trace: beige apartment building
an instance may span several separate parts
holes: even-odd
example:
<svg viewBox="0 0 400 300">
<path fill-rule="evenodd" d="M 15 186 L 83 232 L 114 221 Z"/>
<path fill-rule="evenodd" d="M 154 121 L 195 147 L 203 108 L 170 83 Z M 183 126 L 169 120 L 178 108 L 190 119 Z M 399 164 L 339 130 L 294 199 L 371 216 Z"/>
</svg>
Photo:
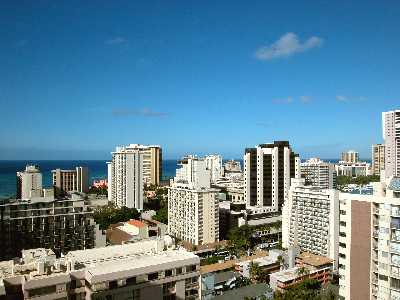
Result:
<svg viewBox="0 0 400 300">
<path fill-rule="evenodd" d="M 88 167 L 77 166 L 74 170 L 66 170 L 58 169 L 52 170 L 53 186 L 54 186 L 66 192 L 74 191 L 86 193 L 89 191 L 89 186 L 88 182 L 89 182 Z"/>
<path fill-rule="evenodd" d="M 340 299 L 369 299 L 378 300 L 389 299 L 393 300 L 400 299 L 400 178 L 393 178 L 387 185 L 379 183 L 374 184 L 374 195 L 364 195 L 343 193 L 339 194 L 340 207 L 339 236 L 339 291 Z"/>
<path fill-rule="evenodd" d="M 372 171 L 373 175 L 381 175 L 381 171 L 385 170 L 385 145 L 383 144 L 375 144 L 373 145 L 372 146 Z"/>
<path fill-rule="evenodd" d="M 102 299 L 106 300 L 113 299 L 117 300 L 140 299 L 168 300 L 177 299 L 199 299 L 199 289 L 200 261 L 199 257 L 183 249 L 175 249 L 170 238 L 169 240 L 153 239 L 131 244 L 119 245 L 87 250 L 73 251 L 61 258 L 57 258 L 52 250 L 42 248 L 22 251 L 22 259 L 18 261 L 6 261 L 0 262 L 0 299 Z"/>
</svg>

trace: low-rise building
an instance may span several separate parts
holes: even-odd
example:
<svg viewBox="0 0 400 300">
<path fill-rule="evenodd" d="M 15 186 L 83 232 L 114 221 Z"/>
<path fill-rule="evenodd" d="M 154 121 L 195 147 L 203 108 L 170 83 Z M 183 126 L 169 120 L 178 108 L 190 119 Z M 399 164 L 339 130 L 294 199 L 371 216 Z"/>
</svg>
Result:
<svg viewBox="0 0 400 300">
<path fill-rule="evenodd" d="M 372 171 L 371 164 L 366 162 L 344 162 L 340 161 L 339 163 L 335 165 L 335 169 L 338 176 L 351 176 L 349 177 L 365 176 L 372 175 Z"/>
<path fill-rule="evenodd" d="M 145 239 L 149 238 L 149 229 L 147 225 L 143 222 L 138 220 L 129 220 L 129 221 L 116 224 L 110 225 L 110 228 L 106 232 L 107 239 L 109 243 L 114 245 L 135 242 Z"/>
<path fill-rule="evenodd" d="M 281 267 L 281 263 L 278 257 L 283 255 L 283 251 L 275 249 L 269 251 L 267 256 L 258 258 L 252 260 L 248 260 L 239 262 L 235 264 L 235 270 L 242 276 L 247 278 L 251 277 L 250 271 L 251 267 L 251 264 L 257 264 L 265 274 L 270 274 L 279 271 Z"/>
<path fill-rule="evenodd" d="M 287 289 L 298 284 L 307 278 L 312 279 L 319 281 L 323 285 L 327 284 L 331 280 L 332 272 L 332 260 L 326 257 L 315 255 L 308 253 L 304 253 L 299 256 L 295 267 L 270 274 L 270 287 L 275 291 L 283 292 Z"/>
<path fill-rule="evenodd" d="M 331 189 L 336 188 L 336 173 L 334 164 L 329 163 L 323 161 L 318 158 L 312 158 L 300 164 L 301 172 L 301 177 L 305 179 L 305 184 L 318 187 L 322 189 Z"/>
<path fill-rule="evenodd" d="M 175 249 L 170 241 L 166 241 L 159 239 L 150 239 L 139 243 L 120 245 L 88 250 L 74 251 L 57 260 L 52 250 L 42 249 L 24 250 L 21 261 L 6 261 L 0 262 L 0 298 L 13 299 L 71 299 L 199 299 L 199 289 L 200 261 L 197 256 L 183 249 Z"/>
</svg>

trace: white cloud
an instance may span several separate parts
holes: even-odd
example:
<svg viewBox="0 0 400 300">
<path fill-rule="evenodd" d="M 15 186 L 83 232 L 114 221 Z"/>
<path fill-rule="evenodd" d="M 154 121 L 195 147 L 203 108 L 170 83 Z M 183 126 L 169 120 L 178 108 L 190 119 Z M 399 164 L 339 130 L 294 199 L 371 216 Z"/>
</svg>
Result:
<svg viewBox="0 0 400 300">
<path fill-rule="evenodd" d="M 302 43 L 301 42 L 298 37 L 295 33 L 289 32 L 282 36 L 277 41 L 272 44 L 264 46 L 258 49 L 255 54 L 256 58 L 260 60 L 270 60 L 284 57 L 288 57 L 296 53 L 304 52 L 313 48 L 320 47 L 323 43 L 323 39 L 315 36 L 311 37 Z"/>
<path fill-rule="evenodd" d="M 286 98 L 275 99 L 274 98 L 273 103 L 278 104 L 289 104 L 293 102 L 293 98 L 292 97 L 288 97 Z"/>
<path fill-rule="evenodd" d="M 114 37 L 116 38 L 109 39 L 105 41 L 105 44 L 111 45 L 118 44 L 122 44 L 128 42 L 128 40 L 126 38 L 122 37 Z"/>
<path fill-rule="evenodd" d="M 349 99 L 345 96 L 343 95 L 337 95 L 336 98 L 337 101 L 340 102 L 345 102 Z"/>
<path fill-rule="evenodd" d="M 304 96 L 300 96 L 300 102 L 303 103 L 307 103 L 311 102 L 312 99 L 311 96 L 302 95 Z"/>
<path fill-rule="evenodd" d="M 122 108 L 124 109 L 116 109 L 112 111 L 112 114 L 115 116 L 121 117 L 128 116 L 135 116 L 154 117 L 163 117 L 168 115 L 168 113 L 166 112 L 161 112 L 150 110 L 152 109 L 144 108 L 139 110 L 133 109 L 126 109 Z"/>
</svg>

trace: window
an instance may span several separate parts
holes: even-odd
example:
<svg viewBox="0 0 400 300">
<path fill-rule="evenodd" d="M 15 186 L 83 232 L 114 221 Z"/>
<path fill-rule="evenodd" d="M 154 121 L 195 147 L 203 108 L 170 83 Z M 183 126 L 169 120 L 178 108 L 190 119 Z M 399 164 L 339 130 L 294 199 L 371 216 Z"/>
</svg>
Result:
<svg viewBox="0 0 400 300">
<path fill-rule="evenodd" d="M 109 289 L 113 289 L 118 288 L 118 284 L 117 281 L 110 281 L 109 284 Z"/>
<path fill-rule="evenodd" d="M 191 272 L 196 271 L 196 265 L 189 265 L 191 266 L 187 266 L 186 269 L 187 272 Z"/>
<path fill-rule="evenodd" d="M 176 275 L 182 274 L 182 268 L 177 268 L 176 271 Z"/>
<path fill-rule="evenodd" d="M 171 269 L 170 270 L 166 270 L 165 273 L 165 277 L 167 277 L 172 276 L 172 272 L 173 273 Z"/>
<path fill-rule="evenodd" d="M 154 273 L 152 273 L 148 274 L 148 280 L 154 280 L 158 279 L 158 272 Z"/>
<path fill-rule="evenodd" d="M 126 285 L 132 285 L 136 284 L 136 277 L 129 277 L 131 278 L 127 278 L 126 281 Z"/>
</svg>

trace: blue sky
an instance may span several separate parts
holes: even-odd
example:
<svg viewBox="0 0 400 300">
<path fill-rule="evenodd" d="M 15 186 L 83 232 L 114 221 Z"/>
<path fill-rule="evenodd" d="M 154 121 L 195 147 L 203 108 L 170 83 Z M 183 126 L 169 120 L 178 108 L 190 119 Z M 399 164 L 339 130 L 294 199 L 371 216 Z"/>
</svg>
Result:
<svg viewBox="0 0 400 300">
<path fill-rule="evenodd" d="M 289 140 L 295 151 L 306 157 L 336 158 L 345 149 L 357 149 L 365 159 L 369 157 L 371 143 L 381 142 L 381 112 L 400 107 L 400 17 L 400 3 L 395 1 L 225 1 L 65 1 L 0 1 L 0 110 L 1 114 L 0 159 L 108 159 L 114 146 L 132 143 L 161 144 L 166 158 L 176 158 L 187 153 L 220 153 L 226 158 L 241 158 L 245 148 L 275 140 Z"/>
</svg>

